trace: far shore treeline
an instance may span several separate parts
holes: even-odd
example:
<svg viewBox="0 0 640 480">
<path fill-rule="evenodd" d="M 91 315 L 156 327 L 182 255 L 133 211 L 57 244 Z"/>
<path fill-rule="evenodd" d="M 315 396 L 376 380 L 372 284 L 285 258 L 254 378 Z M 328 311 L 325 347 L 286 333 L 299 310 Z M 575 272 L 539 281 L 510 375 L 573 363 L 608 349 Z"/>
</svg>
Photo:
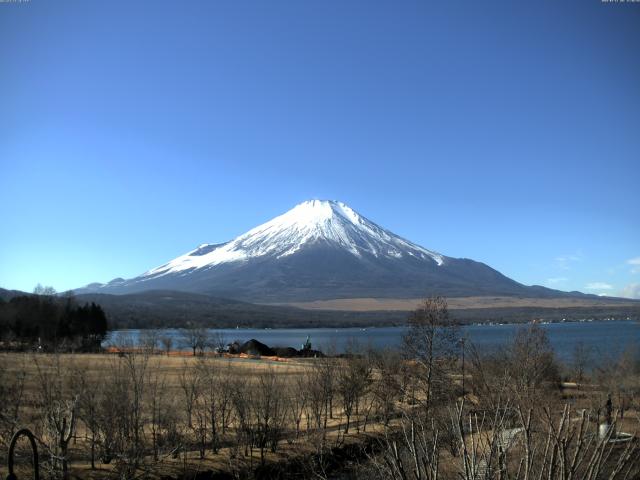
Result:
<svg viewBox="0 0 640 480">
<path fill-rule="evenodd" d="M 107 319 L 102 307 L 92 302 L 80 304 L 73 295 L 56 296 L 54 289 L 37 287 L 33 295 L 16 296 L 7 301 L 0 299 L 0 344 L 3 350 L 14 350 L 35 349 L 47 351 L 99 351 L 108 330 Z"/>
</svg>

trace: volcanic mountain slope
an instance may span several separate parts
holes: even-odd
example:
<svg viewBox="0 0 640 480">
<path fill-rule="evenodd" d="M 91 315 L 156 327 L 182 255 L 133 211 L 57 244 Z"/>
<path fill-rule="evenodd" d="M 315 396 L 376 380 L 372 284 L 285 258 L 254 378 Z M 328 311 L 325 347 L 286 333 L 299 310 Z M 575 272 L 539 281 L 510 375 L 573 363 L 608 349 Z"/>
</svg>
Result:
<svg viewBox="0 0 640 480">
<path fill-rule="evenodd" d="M 448 257 L 415 244 L 394 234 L 362 216 L 342 202 L 313 200 L 303 202 L 284 214 L 226 243 L 218 244 L 205 244 L 169 262 L 132 279 L 116 279 L 106 284 L 91 284 L 78 292 L 129 293 L 159 289 L 200 293 L 255 302 L 284 302 L 363 297 L 384 298 L 407 298 L 438 294 L 451 297 L 494 295 L 506 296 L 555 297 L 571 295 L 541 287 L 527 287 L 503 275 L 485 264 L 471 260 Z"/>
</svg>

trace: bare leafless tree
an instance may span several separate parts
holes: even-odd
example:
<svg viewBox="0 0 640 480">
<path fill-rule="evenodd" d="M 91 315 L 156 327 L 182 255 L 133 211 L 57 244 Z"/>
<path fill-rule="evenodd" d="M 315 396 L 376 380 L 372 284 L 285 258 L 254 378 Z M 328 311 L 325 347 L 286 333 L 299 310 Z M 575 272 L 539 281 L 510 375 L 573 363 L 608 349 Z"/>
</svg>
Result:
<svg viewBox="0 0 640 480">
<path fill-rule="evenodd" d="M 333 416 L 333 400 L 335 395 L 336 371 L 336 364 L 335 359 L 329 358 L 320 358 L 313 362 L 312 367 L 306 374 L 306 380 L 307 406 L 310 411 L 310 418 L 313 419 L 315 429 L 322 429 L 323 435 L 326 430 L 328 421 Z"/>
<path fill-rule="evenodd" d="M 402 390 L 402 378 L 403 362 L 397 352 L 387 350 L 380 352 L 373 352 L 371 358 L 377 377 L 372 385 L 371 396 L 375 402 L 374 406 L 382 418 L 383 423 L 386 427 L 396 411 L 396 403 L 400 399 Z"/>
<path fill-rule="evenodd" d="M 147 470 L 152 467 L 145 463 L 146 444 L 145 437 L 147 384 L 149 361 L 149 352 L 141 352 L 127 344 L 118 346 L 121 353 L 111 360 L 111 365 L 101 378 L 103 393 L 100 397 L 98 408 L 98 422 L 100 434 L 101 457 L 104 463 L 110 463 L 115 459 L 115 471 L 123 477 L 132 478 L 141 467 Z"/>
<path fill-rule="evenodd" d="M 253 405 L 256 387 L 236 377 L 230 381 L 231 397 L 236 422 L 235 429 L 235 445 L 238 450 L 244 448 L 244 455 L 252 458 L 255 434 L 254 427 L 255 423 L 254 418 L 255 411 Z"/>
<path fill-rule="evenodd" d="M 440 431 L 434 422 L 424 421 L 420 416 L 406 415 L 398 428 L 387 429 L 382 442 L 382 454 L 370 456 L 379 478 L 404 480 L 413 479 L 514 480 L 554 479 L 568 480 L 605 478 L 609 480 L 635 478 L 639 475 L 640 441 L 627 437 L 622 444 L 614 436 L 615 428 L 611 428 L 603 435 L 598 435 L 597 426 L 583 409 L 577 416 L 567 404 L 560 413 L 552 413 L 550 409 L 545 409 L 545 417 L 538 419 L 522 406 L 517 407 L 517 421 L 513 423 L 508 408 L 501 408 L 491 411 L 467 413 L 462 400 L 451 408 L 451 420 L 459 446 L 460 455 L 443 464 Z"/>
<path fill-rule="evenodd" d="M 219 437 L 219 433 L 221 421 L 220 405 L 219 396 L 224 392 L 220 392 L 220 385 L 218 369 L 209 359 L 203 359 L 198 363 L 199 375 L 201 379 L 201 393 L 200 398 L 203 415 L 207 415 L 206 423 L 208 423 L 211 437 L 210 448 L 213 453 L 217 453 L 220 441 Z M 206 443 L 207 433 L 200 437 Z"/>
<path fill-rule="evenodd" d="M 531 326 L 519 329 L 511 344 L 507 346 L 508 361 L 506 365 L 510 370 L 511 383 L 513 394 L 523 406 L 530 408 L 539 403 L 540 399 L 546 396 L 551 398 L 555 395 L 551 394 L 554 389 L 557 393 L 560 379 L 559 368 L 556 360 L 554 351 L 544 330 L 535 324 Z"/>
<path fill-rule="evenodd" d="M 458 352 L 457 348 L 459 337 L 456 325 L 449 316 L 446 299 L 439 297 L 432 297 L 424 300 L 420 305 L 409 317 L 409 329 L 404 340 L 405 351 L 408 360 L 415 363 L 417 368 L 412 369 L 412 382 L 411 387 L 418 390 L 418 395 L 412 395 L 414 401 L 420 401 L 427 415 L 434 400 L 451 393 L 452 387 L 449 374 L 452 370 Z"/>
<path fill-rule="evenodd" d="M 71 371 L 73 386 L 73 390 L 78 394 L 78 417 L 84 425 L 86 434 L 90 447 L 90 461 L 91 469 L 95 471 L 96 449 L 100 433 L 99 419 L 98 417 L 100 397 L 102 392 L 101 383 L 101 379 L 90 375 L 81 365 L 75 365 Z"/>
<path fill-rule="evenodd" d="M 123 356 L 122 360 L 125 366 L 125 371 L 128 375 L 131 397 L 130 411 L 131 419 L 130 423 L 132 432 L 132 440 L 129 458 L 133 467 L 137 468 L 144 454 L 144 445 L 143 441 L 144 429 L 144 410 L 143 412 L 146 383 L 146 374 L 149 360 L 148 353 L 143 354 L 129 353 Z"/>
<path fill-rule="evenodd" d="M 232 402 L 233 382 L 234 374 L 232 370 L 231 362 L 230 360 L 215 370 L 215 381 L 218 395 L 216 397 L 218 404 L 217 409 L 219 413 L 221 432 L 223 436 L 226 434 L 232 412 Z"/>
<path fill-rule="evenodd" d="M 508 343 L 493 351 L 480 351 L 472 343 L 468 344 L 468 355 L 471 373 L 470 382 L 473 393 L 478 399 L 482 408 L 494 411 L 508 403 L 513 407 L 520 405 L 527 409 L 559 401 L 559 368 L 552 348 L 544 330 L 536 326 L 521 327 L 514 338 Z"/>
<path fill-rule="evenodd" d="M 295 427 L 295 440 L 299 439 L 301 430 L 301 424 L 302 418 L 307 406 L 308 396 L 307 391 L 307 386 L 305 377 L 301 375 L 297 375 L 294 380 L 286 386 L 284 394 L 287 396 L 288 400 L 290 420 Z"/>
<path fill-rule="evenodd" d="M 69 475 L 69 443 L 76 433 L 76 426 L 79 395 L 70 388 L 69 374 L 62 369 L 59 354 L 51 357 L 33 357 L 34 363 L 36 367 L 39 390 L 38 404 L 41 415 L 42 429 L 41 442 L 46 448 L 50 458 L 48 466 L 52 475 L 66 480 Z"/>
<path fill-rule="evenodd" d="M 167 356 L 170 354 L 173 346 L 173 337 L 169 335 L 164 335 L 160 337 L 160 344 L 163 350 Z"/>
<path fill-rule="evenodd" d="M 583 342 L 577 342 L 572 353 L 572 363 L 573 375 L 578 386 L 583 382 L 585 375 L 587 369 L 591 363 L 593 356 L 593 348 Z"/>
<path fill-rule="evenodd" d="M 166 392 L 166 376 L 159 368 L 148 370 L 146 382 L 147 386 L 146 392 L 147 400 L 146 400 L 148 415 L 148 428 L 151 438 L 151 447 L 154 461 L 158 462 L 160 453 L 160 446 L 162 442 L 162 436 L 170 409 L 167 403 Z"/>
<path fill-rule="evenodd" d="M 187 422 L 186 421 L 188 427 L 193 429 L 193 415 L 197 400 L 201 392 L 202 382 L 201 371 L 196 368 L 189 362 L 185 360 L 179 376 L 179 382 L 182 395 L 182 402 L 184 410 L 186 414 Z"/>
<path fill-rule="evenodd" d="M 158 330 L 152 329 L 146 329 L 141 332 L 139 336 L 138 342 L 140 347 L 149 354 L 155 354 L 159 344 L 160 338 L 160 334 Z"/>
<path fill-rule="evenodd" d="M 362 355 L 352 355 L 343 359 L 337 366 L 337 373 L 336 390 L 342 401 L 343 412 L 346 418 L 346 422 L 344 430 L 345 434 L 349 432 L 351 418 L 353 413 L 358 415 L 361 402 L 363 397 L 367 394 L 371 381 L 371 376 L 372 370 L 367 358 Z"/>
<path fill-rule="evenodd" d="M 217 353 L 222 353 L 225 349 L 227 344 L 227 340 L 224 334 L 220 331 L 214 331 L 209 334 L 207 340 L 207 347 Z"/>
<path fill-rule="evenodd" d="M 267 447 L 273 452 L 275 452 L 283 434 L 285 420 L 287 417 L 287 407 L 286 396 L 283 395 L 284 385 L 282 379 L 271 367 L 261 372 L 258 376 L 258 380 L 256 392 L 252 406 L 254 410 L 254 417 L 256 424 L 254 428 L 257 442 L 260 452 L 260 459 L 262 464 L 264 464 L 265 458 L 264 454 Z"/>
<path fill-rule="evenodd" d="M 192 350 L 194 357 L 198 354 L 203 354 L 208 345 L 208 334 L 206 329 L 195 326 L 190 326 L 180 330 L 181 341 L 182 345 Z"/>
</svg>

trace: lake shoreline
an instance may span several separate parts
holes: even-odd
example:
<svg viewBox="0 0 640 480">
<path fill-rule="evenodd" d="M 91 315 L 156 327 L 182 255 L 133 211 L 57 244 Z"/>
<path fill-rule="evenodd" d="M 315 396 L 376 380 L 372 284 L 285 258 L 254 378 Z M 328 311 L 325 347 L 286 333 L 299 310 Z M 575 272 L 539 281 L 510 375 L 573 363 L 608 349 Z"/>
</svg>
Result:
<svg viewBox="0 0 640 480">
<path fill-rule="evenodd" d="M 254 339 L 273 347 L 301 347 L 308 336 L 314 348 L 326 352 L 344 353 L 348 348 L 399 348 L 409 328 L 405 325 L 388 327 L 300 328 L 250 328 L 212 329 L 208 331 L 222 336 L 226 342 L 243 341 Z M 622 320 L 584 321 L 545 323 L 536 324 L 547 331 L 550 340 L 559 357 L 568 357 L 578 344 L 583 344 L 604 355 L 612 355 L 618 353 L 630 342 L 640 344 L 640 323 L 636 320 Z M 511 339 L 519 329 L 533 324 L 488 324 L 460 325 L 460 336 L 479 348 L 488 349 L 499 347 Z M 129 329 L 112 331 L 102 345 L 111 346 L 120 337 L 136 344 L 149 330 Z M 154 331 L 158 336 L 167 336 L 171 338 L 174 346 L 181 345 L 184 329 L 163 329 Z"/>
</svg>

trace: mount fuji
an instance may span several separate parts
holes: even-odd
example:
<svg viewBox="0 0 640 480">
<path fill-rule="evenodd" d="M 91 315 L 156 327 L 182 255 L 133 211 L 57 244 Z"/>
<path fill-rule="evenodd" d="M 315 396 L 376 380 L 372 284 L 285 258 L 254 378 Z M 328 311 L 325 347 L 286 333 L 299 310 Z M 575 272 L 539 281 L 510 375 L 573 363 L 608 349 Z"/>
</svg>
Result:
<svg viewBox="0 0 640 480">
<path fill-rule="evenodd" d="M 343 202 L 310 200 L 226 243 L 202 245 L 187 253 L 131 279 L 115 279 L 106 284 L 91 284 L 77 292 L 125 294 L 154 290 L 170 290 L 204 294 L 259 303 L 297 302 L 354 298 L 410 298 L 436 294 L 452 297 L 495 296 L 560 297 L 569 294 L 536 286 L 528 287 L 505 276 L 485 264 L 468 259 L 452 258 L 415 244 L 383 228 L 359 214 Z"/>
</svg>

